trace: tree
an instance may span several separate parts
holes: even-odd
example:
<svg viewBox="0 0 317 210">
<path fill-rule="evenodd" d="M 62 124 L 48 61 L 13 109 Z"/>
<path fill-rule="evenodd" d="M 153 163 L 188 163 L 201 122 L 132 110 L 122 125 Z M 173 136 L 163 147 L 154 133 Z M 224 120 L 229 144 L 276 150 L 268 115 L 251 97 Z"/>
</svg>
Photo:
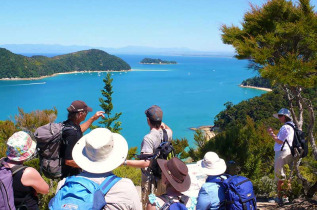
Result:
<svg viewBox="0 0 317 210">
<path fill-rule="evenodd" d="M 104 85 L 105 83 L 104 89 L 101 90 L 102 96 L 105 98 L 99 98 L 100 104 L 101 102 L 100 107 L 104 110 L 106 117 L 100 120 L 99 123 L 99 124 L 103 124 L 105 128 L 107 128 L 113 132 L 118 133 L 120 133 L 120 130 L 122 130 L 122 128 L 120 128 L 121 124 L 121 122 L 117 121 L 121 115 L 123 113 L 115 113 L 113 117 L 111 115 L 112 109 L 113 111 L 112 96 L 113 93 L 112 88 L 112 83 L 113 79 L 111 77 L 110 73 L 107 73 L 107 76 L 103 79 Z M 114 123 L 114 124 L 112 127 L 112 123 Z"/>
<path fill-rule="evenodd" d="M 232 45 L 236 50 L 237 54 L 237 58 L 248 58 L 252 63 L 254 68 L 259 71 L 262 77 L 270 80 L 275 84 L 280 84 L 283 89 L 289 103 L 290 110 L 292 114 L 295 124 L 301 129 L 304 123 L 304 106 L 308 112 L 307 133 L 314 157 L 317 161 L 317 150 L 313 133 L 314 132 L 315 116 L 311 98 L 305 98 L 303 91 L 317 86 L 317 16 L 312 7 L 309 0 L 300 0 L 297 4 L 284 0 L 270 0 L 261 7 L 251 5 L 251 10 L 244 15 L 244 20 L 242 24 L 242 28 L 235 26 L 222 26 L 222 39 L 224 43 Z M 308 190 L 309 184 L 306 179 L 302 177 L 298 169 L 301 159 L 298 158 L 297 164 L 297 175 L 303 182 L 305 189 Z M 309 196 L 314 195 L 311 190 Z"/>
</svg>

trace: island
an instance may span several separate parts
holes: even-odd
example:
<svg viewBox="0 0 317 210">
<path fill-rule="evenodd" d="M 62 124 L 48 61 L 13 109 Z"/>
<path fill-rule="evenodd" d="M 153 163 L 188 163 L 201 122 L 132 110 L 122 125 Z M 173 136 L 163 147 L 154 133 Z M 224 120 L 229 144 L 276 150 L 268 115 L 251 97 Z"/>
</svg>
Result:
<svg viewBox="0 0 317 210">
<path fill-rule="evenodd" d="M 142 64 L 177 64 L 177 62 L 175 61 L 167 61 L 159 59 L 145 58 L 139 62 Z"/>
<path fill-rule="evenodd" d="M 101 50 L 93 49 L 75 52 L 73 53 L 52 57 L 40 56 L 35 56 L 29 57 L 21 55 L 15 54 L 4 48 L 0 48 L 0 79 L 35 79 L 44 77 L 48 76 L 52 76 L 59 73 L 103 71 L 118 71 L 131 70 L 131 66 L 120 58 L 109 54 Z"/>
<path fill-rule="evenodd" d="M 240 85 L 240 87 L 251 88 L 258 89 L 266 91 L 272 91 L 272 86 L 269 80 L 263 78 L 258 76 L 254 76 L 256 77 L 250 78 L 248 79 L 243 81 Z"/>
</svg>

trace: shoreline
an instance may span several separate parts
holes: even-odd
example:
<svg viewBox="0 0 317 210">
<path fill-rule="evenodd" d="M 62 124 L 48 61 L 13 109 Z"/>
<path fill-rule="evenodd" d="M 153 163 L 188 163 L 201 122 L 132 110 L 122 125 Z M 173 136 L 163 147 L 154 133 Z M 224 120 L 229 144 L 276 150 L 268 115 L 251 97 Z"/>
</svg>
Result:
<svg viewBox="0 0 317 210">
<path fill-rule="evenodd" d="M 216 133 L 213 130 L 214 126 L 212 125 L 203 125 L 205 126 L 193 127 L 189 128 L 189 129 L 194 131 L 198 130 L 202 130 L 204 133 L 207 140 L 208 140 L 214 137 L 215 135 L 216 137 Z"/>
<path fill-rule="evenodd" d="M 245 88 L 249 88 L 261 90 L 265 91 L 270 92 L 273 90 L 269 88 L 258 87 L 254 86 L 249 86 L 239 85 L 240 87 Z"/>
<path fill-rule="evenodd" d="M 32 80 L 40 80 L 46 78 L 52 77 L 65 74 L 69 74 L 84 73 L 94 73 L 111 72 L 123 72 L 132 71 L 132 69 L 128 70 L 120 70 L 114 71 L 116 70 L 110 70 L 86 71 L 77 71 L 67 72 L 55 73 L 51 75 L 37 77 L 25 78 L 1 78 L 0 81 L 18 81 L 27 80 L 25 81 Z"/>
</svg>

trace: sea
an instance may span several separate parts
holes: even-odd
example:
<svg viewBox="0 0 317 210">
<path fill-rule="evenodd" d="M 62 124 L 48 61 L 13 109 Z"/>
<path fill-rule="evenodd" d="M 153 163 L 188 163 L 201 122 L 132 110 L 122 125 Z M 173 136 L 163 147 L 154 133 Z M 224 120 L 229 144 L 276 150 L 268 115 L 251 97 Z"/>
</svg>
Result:
<svg viewBox="0 0 317 210">
<path fill-rule="evenodd" d="M 120 119 L 122 126 L 121 134 L 125 137 L 130 147 L 140 147 L 143 138 L 149 131 L 144 111 L 152 105 L 159 105 L 163 111 L 163 122 L 173 130 L 173 139 L 179 139 L 186 138 L 191 146 L 194 146 L 194 131 L 189 129 L 207 125 L 213 125 L 215 117 L 219 112 L 225 109 L 224 103 L 229 102 L 235 104 L 265 93 L 266 91 L 239 87 L 240 83 L 245 80 L 258 74 L 248 68 L 248 60 L 238 60 L 232 57 L 169 56 L 147 55 L 116 55 L 131 65 L 133 71 L 123 72 L 110 72 L 113 79 L 112 85 L 113 89 L 112 100 L 114 108 L 112 113 L 122 112 Z M 86 73 L 64 74 L 37 80 L 0 81 L 0 97 L 1 101 L 0 120 L 13 119 L 18 112 L 18 108 L 22 108 L 26 113 L 37 110 L 57 108 L 58 112 L 57 123 L 67 119 L 67 108 L 73 100 L 84 100 L 94 111 L 88 114 L 87 118 L 91 117 L 96 111 L 101 110 L 99 100 L 102 96 L 101 91 L 104 87 L 103 80 L 107 73 L 88 72 Z M 138 63 L 145 57 L 176 61 L 177 65 L 147 65 Z M 94 124 L 98 125 L 98 120 Z"/>
</svg>

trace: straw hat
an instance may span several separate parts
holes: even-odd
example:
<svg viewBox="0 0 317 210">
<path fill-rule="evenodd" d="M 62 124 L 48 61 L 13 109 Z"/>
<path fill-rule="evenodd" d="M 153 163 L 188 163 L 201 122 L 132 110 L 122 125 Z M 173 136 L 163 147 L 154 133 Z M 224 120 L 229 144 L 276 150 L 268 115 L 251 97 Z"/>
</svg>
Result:
<svg viewBox="0 0 317 210">
<path fill-rule="evenodd" d="M 188 190 L 191 184 L 190 175 L 189 177 L 188 170 L 186 164 L 176 157 L 171 158 L 173 159 L 167 160 L 161 159 L 157 159 L 157 161 L 163 173 L 169 182 L 177 191 L 182 192 Z"/>
<path fill-rule="evenodd" d="M 35 152 L 36 146 L 36 142 L 32 140 L 32 139 L 29 134 L 23 131 L 20 131 L 15 133 L 8 139 L 7 144 L 7 149 L 6 154 L 8 158 L 9 159 L 15 161 L 23 161 L 29 159 Z"/>
<path fill-rule="evenodd" d="M 124 137 L 117 133 L 113 133 L 109 130 L 105 128 L 96 128 L 89 133 L 83 136 L 75 145 L 73 149 L 72 154 L 73 159 L 79 167 L 88 172 L 98 174 L 107 172 L 111 171 L 119 166 L 123 163 L 127 156 L 128 150 L 128 145 Z"/>
<path fill-rule="evenodd" d="M 224 160 L 220 158 L 219 157 L 215 152 L 207 152 L 204 157 L 204 159 L 197 162 L 197 164 L 200 168 L 201 167 L 203 173 L 207 175 L 212 175 L 214 176 L 223 174 L 226 170 L 226 164 Z"/>
</svg>

